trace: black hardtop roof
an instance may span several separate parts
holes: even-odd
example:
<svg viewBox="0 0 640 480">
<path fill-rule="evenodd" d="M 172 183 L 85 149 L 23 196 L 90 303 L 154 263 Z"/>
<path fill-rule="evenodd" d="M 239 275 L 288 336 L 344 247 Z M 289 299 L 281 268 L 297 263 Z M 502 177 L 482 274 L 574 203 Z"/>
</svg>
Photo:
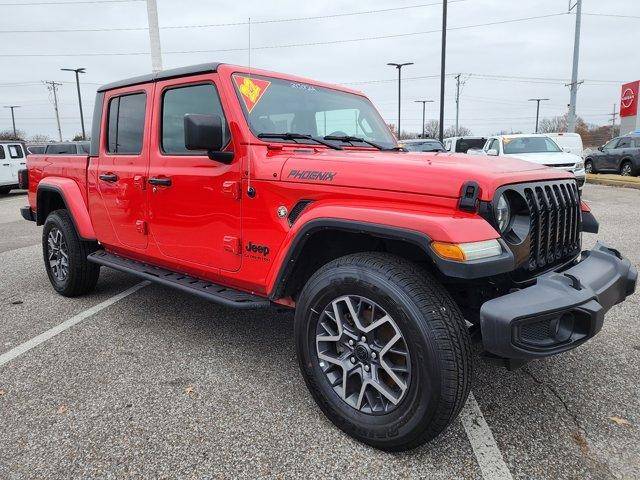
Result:
<svg viewBox="0 0 640 480">
<path fill-rule="evenodd" d="M 98 93 L 118 88 L 135 85 L 153 82 L 166 79 L 175 78 L 203 73 L 216 72 L 220 63 L 216 62 L 212 63 L 206 63 L 164 70 L 154 73 L 125 79 L 107 84 L 102 86 L 97 89 Z"/>
</svg>

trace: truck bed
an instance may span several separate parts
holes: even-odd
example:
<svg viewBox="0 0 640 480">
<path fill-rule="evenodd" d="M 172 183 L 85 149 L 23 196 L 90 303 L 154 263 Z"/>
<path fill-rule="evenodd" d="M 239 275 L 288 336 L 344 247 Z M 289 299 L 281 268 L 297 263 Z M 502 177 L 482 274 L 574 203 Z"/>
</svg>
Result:
<svg viewBox="0 0 640 480">
<path fill-rule="evenodd" d="M 37 187 L 42 179 L 53 176 L 66 178 L 74 180 L 77 184 L 82 194 L 85 205 L 87 202 L 87 169 L 89 162 L 89 155 L 55 155 L 37 154 L 27 156 L 27 166 L 29 173 L 29 203 L 31 208 L 35 210 L 36 206 L 36 195 Z"/>
</svg>

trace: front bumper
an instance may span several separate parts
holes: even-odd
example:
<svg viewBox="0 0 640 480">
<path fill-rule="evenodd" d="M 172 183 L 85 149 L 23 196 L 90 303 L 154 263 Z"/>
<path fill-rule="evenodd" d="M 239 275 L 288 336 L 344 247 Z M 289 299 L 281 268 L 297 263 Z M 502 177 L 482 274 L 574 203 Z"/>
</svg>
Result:
<svg viewBox="0 0 640 480">
<path fill-rule="evenodd" d="M 548 273 L 539 277 L 534 285 L 489 301 L 483 304 L 480 311 L 480 319 L 482 338 L 485 349 L 492 354 L 507 359 L 529 360 L 549 356 L 575 348 L 597 334 L 602 327 L 605 313 L 613 306 L 621 302 L 635 291 L 638 272 L 630 262 L 616 251 L 598 242 L 592 250 L 583 252 L 581 261 L 565 271 Z"/>
</svg>

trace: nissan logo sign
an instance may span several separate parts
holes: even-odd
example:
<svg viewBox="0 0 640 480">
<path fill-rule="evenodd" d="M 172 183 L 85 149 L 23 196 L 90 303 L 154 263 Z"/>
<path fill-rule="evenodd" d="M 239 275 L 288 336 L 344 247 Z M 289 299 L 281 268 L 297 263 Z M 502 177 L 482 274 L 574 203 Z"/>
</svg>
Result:
<svg viewBox="0 0 640 480">
<path fill-rule="evenodd" d="M 629 108 L 632 104 L 634 100 L 635 96 L 633 91 L 630 87 L 624 90 L 624 91 L 621 98 L 622 106 L 625 108 Z"/>
</svg>

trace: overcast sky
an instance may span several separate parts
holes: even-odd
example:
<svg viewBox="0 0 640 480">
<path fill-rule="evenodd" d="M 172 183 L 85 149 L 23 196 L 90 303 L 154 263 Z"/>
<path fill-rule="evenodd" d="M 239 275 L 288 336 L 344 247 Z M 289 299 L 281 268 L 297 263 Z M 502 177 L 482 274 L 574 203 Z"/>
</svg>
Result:
<svg viewBox="0 0 640 480">
<path fill-rule="evenodd" d="M 246 0 L 242 1 L 158 0 L 159 19 L 164 68 L 213 61 L 247 65 L 248 28 L 243 23 L 252 18 L 252 64 L 256 67 L 285 72 L 334 83 L 345 83 L 368 94 L 389 123 L 397 122 L 397 74 L 386 62 L 415 62 L 403 70 L 403 130 L 420 131 L 421 106 L 413 100 L 435 99 L 428 107 L 427 118 L 437 118 L 439 90 L 441 6 L 434 0 L 335 0 L 324 2 Z M 23 105 L 16 112 L 17 127 L 31 135 L 41 133 L 57 138 L 54 110 L 43 80 L 63 81 L 59 94 L 63 138 L 68 139 L 81 130 L 73 73 L 58 70 L 63 67 L 85 67 L 88 73 L 82 76 L 85 120 L 89 128 L 95 88 L 104 83 L 151 71 L 145 1 L 102 1 L 66 4 L 49 0 L 0 0 L 0 105 Z M 533 131 L 535 119 L 535 104 L 526 100 L 533 97 L 550 97 L 541 107 L 541 117 L 564 114 L 570 94 L 565 84 L 570 79 L 575 17 L 567 14 L 567 0 L 450 0 L 447 48 L 447 74 L 463 73 L 459 122 L 477 134 L 490 134 L 500 130 Z M 578 113 L 590 123 L 605 124 L 619 98 L 621 83 L 640 79 L 637 46 L 640 42 L 640 2 L 636 0 L 583 0 L 583 13 L 612 15 L 583 15 L 579 78 L 585 80 L 578 93 Z M 445 124 L 453 124 L 455 114 L 455 80 L 447 76 Z M 555 14 L 563 14 L 517 22 L 462 28 L 467 26 Z M 0 130 L 11 128 L 9 109 L 1 109 Z M 400 8 L 404 9 L 344 16 L 338 14 Z M 259 22 L 302 17 L 320 18 L 268 23 Z M 241 23 L 237 25 L 197 27 L 200 24 Z M 81 29 L 138 29 L 80 32 Z M 317 43 L 367 38 L 369 39 L 326 44 Z M 205 49 L 203 53 L 171 53 Z"/>
</svg>

